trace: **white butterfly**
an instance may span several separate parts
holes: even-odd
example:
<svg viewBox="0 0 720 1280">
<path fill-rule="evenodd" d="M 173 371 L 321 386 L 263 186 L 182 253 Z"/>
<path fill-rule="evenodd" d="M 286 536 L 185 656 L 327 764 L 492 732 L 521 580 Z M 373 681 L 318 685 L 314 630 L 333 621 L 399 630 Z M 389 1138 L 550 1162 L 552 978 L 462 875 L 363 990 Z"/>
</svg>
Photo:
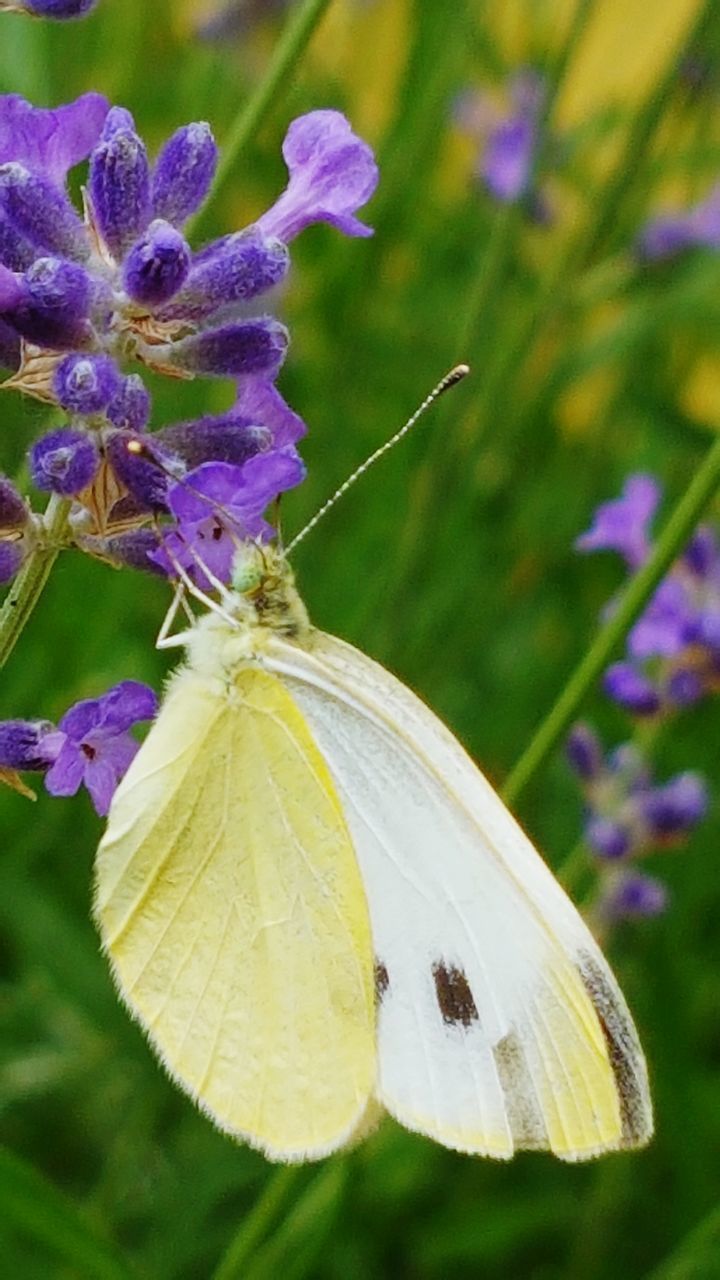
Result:
<svg viewBox="0 0 720 1280">
<path fill-rule="evenodd" d="M 586 925 L 495 792 L 455 739 L 424 704 L 388 672 L 352 647 L 312 628 L 281 554 L 265 548 L 259 578 L 185 633 L 190 662 L 171 679 L 162 711 L 115 796 L 97 860 L 96 917 L 121 995 L 146 1030 L 167 1070 L 219 1127 L 281 1161 L 324 1157 L 361 1134 L 379 1109 L 452 1149 L 504 1158 L 520 1148 L 546 1148 L 571 1161 L 646 1142 L 653 1130 L 645 1064 L 624 998 Z"/>
</svg>

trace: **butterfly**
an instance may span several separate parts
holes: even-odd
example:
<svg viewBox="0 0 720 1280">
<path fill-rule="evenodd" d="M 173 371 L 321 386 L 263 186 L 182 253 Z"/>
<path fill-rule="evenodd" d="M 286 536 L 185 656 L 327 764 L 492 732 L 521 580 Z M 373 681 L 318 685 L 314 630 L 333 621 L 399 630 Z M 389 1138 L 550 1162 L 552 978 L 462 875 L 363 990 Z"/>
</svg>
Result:
<svg viewBox="0 0 720 1280">
<path fill-rule="evenodd" d="M 266 545 L 219 609 L 208 610 L 183 636 L 188 660 L 172 677 L 159 716 L 116 792 L 96 863 L 95 915 L 120 996 L 143 1027 L 167 1071 L 219 1128 L 279 1161 L 317 1160 L 358 1139 L 384 1110 L 406 1127 L 458 1151 L 507 1158 L 521 1148 L 548 1149 L 567 1161 L 646 1143 L 653 1129 L 646 1068 L 631 1017 L 612 973 L 588 928 L 518 824 L 459 743 L 420 699 L 374 660 L 310 625 L 284 554 Z"/>
</svg>

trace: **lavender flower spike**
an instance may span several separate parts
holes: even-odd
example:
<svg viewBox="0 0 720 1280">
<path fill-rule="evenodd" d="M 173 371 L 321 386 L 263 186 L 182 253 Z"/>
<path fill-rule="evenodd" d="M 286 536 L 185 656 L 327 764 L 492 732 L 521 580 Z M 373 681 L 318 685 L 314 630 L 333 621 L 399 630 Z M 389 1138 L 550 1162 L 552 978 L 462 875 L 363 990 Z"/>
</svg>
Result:
<svg viewBox="0 0 720 1280">
<path fill-rule="evenodd" d="M 266 236 L 274 237 L 286 243 L 313 222 L 324 221 L 351 236 L 369 236 L 373 231 L 353 215 L 369 200 L 378 184 L 378 171 L 371 148 L 354 134 L 348 121 L 341 113 L 333 110 L 318 110 L 297 118 L 289 127 L 283 145 L 283 153 L 290 175 L 288 186 L 275 205 L 258 219 L 257 224 Z"/>
<path fill-rule="evenodd" d="M 157 710 L 157 699 L 152 689 L 136 681 L 123 681 L 99 698 L 81 701 L 68 710 L 58 727 L 65 739 L 53 765 L 46 776 L 45 785 L 50 794 L 58 796 L 74 795 L 83 783 L 87 788 L 97 812 L 102 816 L 107 814 L 116 786 L 128 768 L 138 748 L 138 744 L 129 732 L 135 723 L 153 718 Z"/>
</svg>

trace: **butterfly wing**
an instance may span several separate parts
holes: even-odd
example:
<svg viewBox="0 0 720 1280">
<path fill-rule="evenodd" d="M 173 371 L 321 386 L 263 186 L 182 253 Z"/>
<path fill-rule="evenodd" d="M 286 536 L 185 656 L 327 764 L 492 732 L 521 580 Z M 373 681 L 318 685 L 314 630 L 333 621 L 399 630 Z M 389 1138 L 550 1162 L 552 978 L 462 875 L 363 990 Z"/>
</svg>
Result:
<svg viewBox="0 0 720 1280">
<path fill-rule="evenodd" d="M 169 1072 L 221 1128 L 261 1148 L 271 1158 L 290 1160 L 318 1157 L 342 1145 L 361 1121 L 375 1079 L 372 947 L 364 890 L 335 786 L 298 710 L 274 675 L 243 667 L 231 687 L 187 670 L 176 676 L 159 717 L 117 791 L 97 860 L 95 913 L 121 995 L 145 1029 Z"/>
<path fill-rule="evenodd" d="M 341 641 L 319 634 L 307 653 L 276 639 L 271 662 L 302 711 L 334 777 L 351 832 L 367 892 L 377 960 L 379 1099 L 400 1122 L 456 1149 L 504 1157 L 523 1147 L 548 1148 L 567 1160 L 584 1159 L 610 1149 L 643 1144 L 653 1130 L 645 1064 L 627 1007 L 607 964 L 584 922 L 495 792 L 451 734 L 416 696 L 378 665 Z"/>
</svg>

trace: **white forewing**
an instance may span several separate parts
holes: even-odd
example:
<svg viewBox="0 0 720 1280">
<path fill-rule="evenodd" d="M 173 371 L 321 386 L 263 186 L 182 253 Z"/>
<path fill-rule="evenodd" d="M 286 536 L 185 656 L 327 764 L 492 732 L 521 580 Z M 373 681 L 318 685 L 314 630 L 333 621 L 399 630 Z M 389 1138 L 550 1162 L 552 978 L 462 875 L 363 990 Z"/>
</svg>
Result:
<svg viewBox="0 0 720 1280">
<path fill-rule="evenodd" d="M 280 675 L 301 709 L 335 779 L 358 858 L 368 899 L 377 960 L 379 1100 L 403 1123 L 457 1149 L 506 1157 L 519 1147 L 546 1147 L 571 1160 L 646 1141 L 652 1129 L 645 1065 L 629 1013 L 608 966 L 584 922 L 495 792 L 454 738 L 420 700 L 380 666 L 341 641 L 318 633 L 308 651 L 274 637 L 264 661 Z"/>
</svg>

